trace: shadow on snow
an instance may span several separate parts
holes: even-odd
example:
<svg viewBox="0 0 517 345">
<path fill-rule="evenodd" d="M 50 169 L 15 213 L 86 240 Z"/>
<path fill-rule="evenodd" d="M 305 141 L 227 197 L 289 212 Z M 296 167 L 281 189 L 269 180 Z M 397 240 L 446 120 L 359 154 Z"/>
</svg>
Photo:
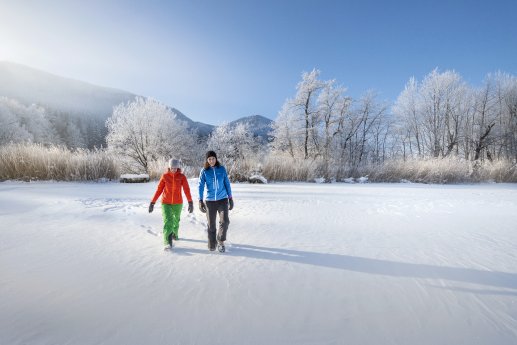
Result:
<svg viewBox="0 0 517 345">
<path fill-rule="evenodd" d="M 363 273 L 377 275 L 397 277 L 429 279 L 440 279 L 517 290 L 517 274 L 511 273 L 464 268 L 460 268 L 408 263 L 336 254 L 322 253 L 256 246 L 240 244 L 233 244 L 230 251 L 224 255 L 247 257 L 264 260 L 283 261 Z M 517 291 L 481 290 L 429 285 L 436 288 L 443 288 L 457 291 L 484 294 L 517 295 Z M 208 253 L 205 251 L 179 247 L 175 249 L 180 253 Z M 182 241 L 207 243 L 203 240 L 182 239 Z"/>
</svg>

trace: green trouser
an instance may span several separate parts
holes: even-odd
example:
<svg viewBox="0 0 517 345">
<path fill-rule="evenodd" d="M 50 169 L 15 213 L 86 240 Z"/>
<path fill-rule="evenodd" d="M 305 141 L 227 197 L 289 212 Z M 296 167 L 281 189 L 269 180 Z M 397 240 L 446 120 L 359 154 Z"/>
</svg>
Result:
<svg viewBox="0 0 517 345">
<path fill-rule="evenodd" d="M 180 217 L 183 205 L 181 204 L 162 204 L 162 213 L 164 224 L 163 230 L 164 242 L 165 245 L 170 244 L 169 240 L 169 236 L 173 235 L 176 239 L 178 236 L 178 232 L 180 220 Z"/>
</svg>

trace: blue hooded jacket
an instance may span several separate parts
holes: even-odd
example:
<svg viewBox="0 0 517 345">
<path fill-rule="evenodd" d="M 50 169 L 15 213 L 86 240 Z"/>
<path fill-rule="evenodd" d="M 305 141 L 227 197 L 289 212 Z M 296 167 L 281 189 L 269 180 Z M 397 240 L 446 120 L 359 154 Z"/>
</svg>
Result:
<svg viewBox="0 0 517 345">
<path fill-rule="evenodd" d="M 204 169 L 204 168 L 200 171 L 198 190 L 199 188 L 199 200 L 203 200 L 204 189 L 206 183 L 207 191 L 206 201 L 214 201 L 232 197 L 230 182 L 226 170 L 224 166 L 215 166 Z"/>
</svg>

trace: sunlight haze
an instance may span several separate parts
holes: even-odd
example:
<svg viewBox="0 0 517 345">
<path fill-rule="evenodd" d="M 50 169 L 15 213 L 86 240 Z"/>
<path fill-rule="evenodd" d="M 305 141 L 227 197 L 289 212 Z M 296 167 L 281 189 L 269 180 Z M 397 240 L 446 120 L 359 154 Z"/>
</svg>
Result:
<svg viewBox="0 0 517 345">
<path fill-rule="evenodd" d="M 462 1 L 438 1 L 415 4 L 411 1 L 380 2 L 374 1 L 171 1 L 55 1 L 1 0 L 0 5 L 0 59 L 22 64 L 58 75 L 154 98 L 180 110 L 195 121 L 217 124 L 258 113 L 274 120 L 285 99 L 293 97 L 302 72 L 316 68 L 322 71 L 322 79 L 334 79 L 348 88 L 350 95 L 357 98 L 370 89 L 376 90 L 382 99 L 393 102 L 412 75 L 420 79 L 435 68 L 456 70 L 471 84 L 480 84 L 487 73 L 498 71 L 517 74 L 517 30 L 512 18 L 517 9 L 517 2 L 499 0 L 485 3 Z"/>
</svg>

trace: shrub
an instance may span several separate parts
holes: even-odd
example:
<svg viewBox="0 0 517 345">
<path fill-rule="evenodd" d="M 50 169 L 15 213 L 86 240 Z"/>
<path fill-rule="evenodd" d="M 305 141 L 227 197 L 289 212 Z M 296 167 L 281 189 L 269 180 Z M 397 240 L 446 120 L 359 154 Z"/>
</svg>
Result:
<svg viewBox="0 0 517 345">
<path fill-rule="evenodd" d="M 386 161 L 384 164 L 361 167 L 354 177 L 368 176 L 370 182 L 399 182 L 403 180 L 422 183 L 436 183 L 440 184 L 455 183 L 461 183 L 484 182 L 492 181 L 499 182 L 517 182 L 517 165 L 509 161 L 501 160 L 492 162 L 488 161 L 482 162 L 478 161 L 474 162 L 455 158 L 444 158 L 446 159 L 397 160 Z"/>
<path fill-rule="evenodd" d="M 64 147 L 58 146 L 45 146 L 41 144 L 19 143 L 0 146 L 0 180 L 7 180 L 9 179 L 31 181 L 29 180 L 47 180 L 68 181 L 108 179 L 118 179 L 118 169 L 112 157 L 103 150 L 97 149 L 92 151 L 84 149 L 70 150 Z"/>
<path fill-rule="evenodd" d="M 262 171 L 262 175 L 270 181 L 309 181 L 314 179 L 315 177 L 318 166 L 317 162 L 310 160 L 296 160 L 286 154 L 285 156 L 279 155 L 272 156 L 268 156 L 265 160 Z"/>
</svg>

